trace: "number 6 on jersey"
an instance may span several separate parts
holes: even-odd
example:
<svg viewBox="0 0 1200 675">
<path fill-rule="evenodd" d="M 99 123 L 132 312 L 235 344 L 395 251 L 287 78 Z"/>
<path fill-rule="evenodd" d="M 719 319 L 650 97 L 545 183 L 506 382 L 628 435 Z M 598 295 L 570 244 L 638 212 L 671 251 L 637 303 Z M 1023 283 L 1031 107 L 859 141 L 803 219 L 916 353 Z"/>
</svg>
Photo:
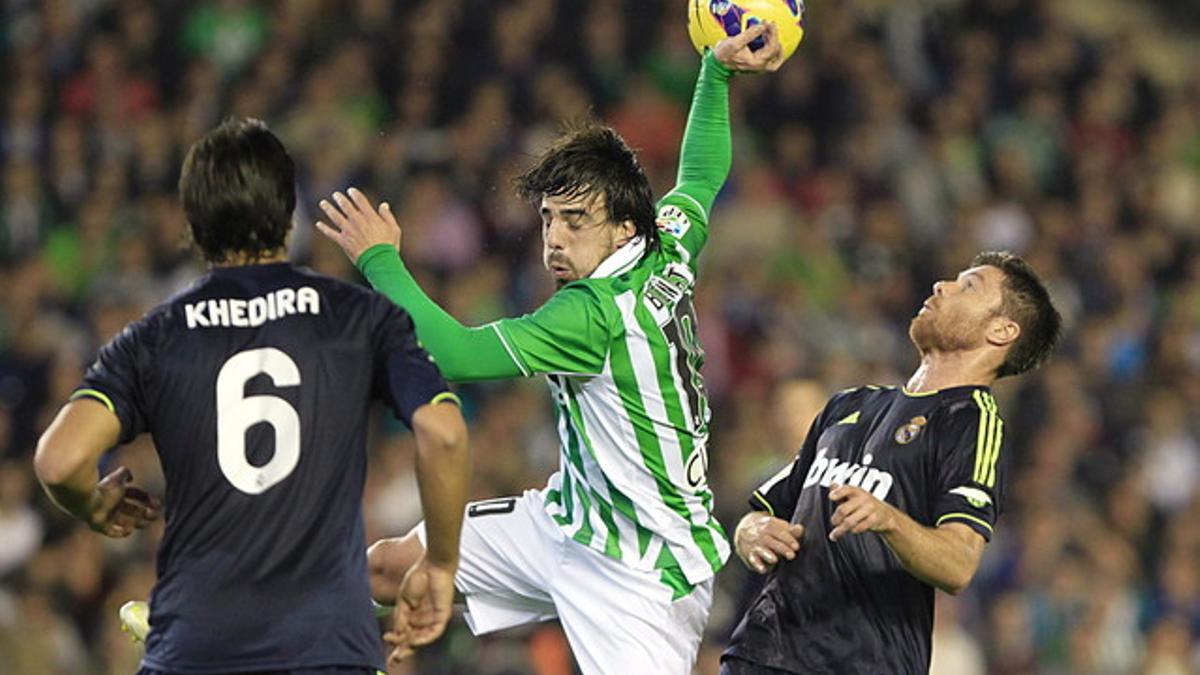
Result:
<svg viewBox="0 0 1200 675">
<path fill-rule="evenodd" d="M 235 488 L 248 494 L 261 494 L 287 477 L 296 468 L 300 453 L 300 421 L 296 409 L 283 398 L 269 395 L 244 396 L 246 382 L 260 374 L 266 374 L 276 387 L 298 386 L 301 381 L 299 370 L 292 358 L 280 350 L 268 347 L 239 352 L 227 360 L 219 372 L 216 384 L 217 450 L 219 466 L 224 475 Z M 246 458 L 246 431 L 260 423 L 270 424 L 275 433 L 275 451 L 270 461 L 261 466 L 253 466 Z"/>
</svg>

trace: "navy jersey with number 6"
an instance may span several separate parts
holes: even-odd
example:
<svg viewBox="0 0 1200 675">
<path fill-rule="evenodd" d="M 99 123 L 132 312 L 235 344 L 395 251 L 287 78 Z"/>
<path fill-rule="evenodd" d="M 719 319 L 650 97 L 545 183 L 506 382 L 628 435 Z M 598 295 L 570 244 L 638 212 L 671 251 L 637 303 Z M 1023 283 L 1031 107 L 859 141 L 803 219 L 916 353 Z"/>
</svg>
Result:
<svg viewBox="0 0 1200 675">
<path fill-rule="evenodd" d="M 416 408 L 440 398 L 448 389 L 431 359 L 417 343 L 410 318 L 385 298 L 352 285 L 279 263 L 214 269 L 190 288 L 131 325 L 103 348 L 74 397 L 89 396 L 105 404 L 120 419 L 122 443 L 145 431 L 152 435 L 166 478 L 165 508 L 166 532 L 159 552 L 144 665 L 172 672 L 234 672 L 334 666 L 382 668 L 382 651 L 370 604 L 361 505 L 366 468 L 366 429 L 370 401 L 382 400 L 407 424 Z"/>
<path fill-rule="evenodd" d="M 726 654 L 741 660 L 795 673 L 843 673 L 847 675 L 897 675 L 929 672 L 934 589 L 907 572 L 879 534 L 869 532 L 829 542 L 830 521 L 838 505 L 828 498 L 831 484 L 858 486 L 901 510 L 918 523 L 932 528 L 950 522 L 964 524 L 989 541 L 1001 506 L 1005 476 L 1003 424 L 989 389 L 966 385 L 918 395 L 894 387 L 862 387 L 835 396 L 816 419 L 796 460 L 753 493 L 750 506 L 806 527 L 796 559 L 780 563 L 736 629 Z"/>
</svg>

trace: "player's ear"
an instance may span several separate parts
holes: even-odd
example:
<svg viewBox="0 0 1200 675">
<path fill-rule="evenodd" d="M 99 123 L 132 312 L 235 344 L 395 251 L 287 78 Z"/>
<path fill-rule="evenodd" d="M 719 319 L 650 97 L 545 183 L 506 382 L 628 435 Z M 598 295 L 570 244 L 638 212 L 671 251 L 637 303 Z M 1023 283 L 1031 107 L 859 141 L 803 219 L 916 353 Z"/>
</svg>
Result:
<svg viewBox="0 0 1200 675">
<path fill-rule="evenodd" d="M 636 227 L 633 221 L 627 219 L 616 224 L 617 231 L 616 242 L 617 247 L 625 246 L 636 234 Z"/>
<path fill-rule="evenodd" d="M 986 337 L 989 344 L 999 347 L 1004 347 L 1012 344 L 1019 338 L 1021 331 L 1020 325 L 1015 321 L 1002 315 L 991 319 L 988 326 Z"/>
</svg>

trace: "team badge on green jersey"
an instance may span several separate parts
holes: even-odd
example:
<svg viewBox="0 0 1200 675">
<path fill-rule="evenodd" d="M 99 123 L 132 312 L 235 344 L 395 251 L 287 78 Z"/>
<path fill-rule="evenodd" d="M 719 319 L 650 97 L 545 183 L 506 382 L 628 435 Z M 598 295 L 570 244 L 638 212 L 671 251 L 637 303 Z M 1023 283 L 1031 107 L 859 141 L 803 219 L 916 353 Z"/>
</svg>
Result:
<svg viewBox="0 0 1200 675">
<path fill-rule="evenodd" d="M 685 213 L 678 207 L 671 205 L 664 205 L 659 210 L 656 219 L 656 224 L 659 229 L 667 232 L 679 240 L 689 230 L 691 224 L 689 219 Z"/>
</svg>

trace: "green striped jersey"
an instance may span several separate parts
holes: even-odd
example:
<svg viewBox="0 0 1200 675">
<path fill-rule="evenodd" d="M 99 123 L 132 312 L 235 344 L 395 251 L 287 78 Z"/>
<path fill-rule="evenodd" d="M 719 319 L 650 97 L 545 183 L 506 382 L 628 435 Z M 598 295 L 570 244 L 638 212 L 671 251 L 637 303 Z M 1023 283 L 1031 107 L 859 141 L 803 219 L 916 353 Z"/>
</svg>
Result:
<svg viewBox="0 0 1200 675">
<path fill-rule="evenodd" d="M 717 573 L 731 552 L 725 533 L 713 515 L 713 496 L 707 481 L 708 404 L 700 369 L 705 355 L 699 345 L 693 299 L 696 271 L 695 260 L 707 238 L 707 215 L 698 201 L 678 190 L 659 201 L 657 219 L 662 246 L 651 251 L 640 237 L 610 255 L 589 278 L 567 284 L 533 314 L 492 324 L 525 376 L 547 374 L 556 407 L 561 449 L 559 470 L 551 476 L 546 491 L 546 510 L 570 538 L 638 569 L 661 570 L 663 581 L 680 593 Z"/>
</svg>

